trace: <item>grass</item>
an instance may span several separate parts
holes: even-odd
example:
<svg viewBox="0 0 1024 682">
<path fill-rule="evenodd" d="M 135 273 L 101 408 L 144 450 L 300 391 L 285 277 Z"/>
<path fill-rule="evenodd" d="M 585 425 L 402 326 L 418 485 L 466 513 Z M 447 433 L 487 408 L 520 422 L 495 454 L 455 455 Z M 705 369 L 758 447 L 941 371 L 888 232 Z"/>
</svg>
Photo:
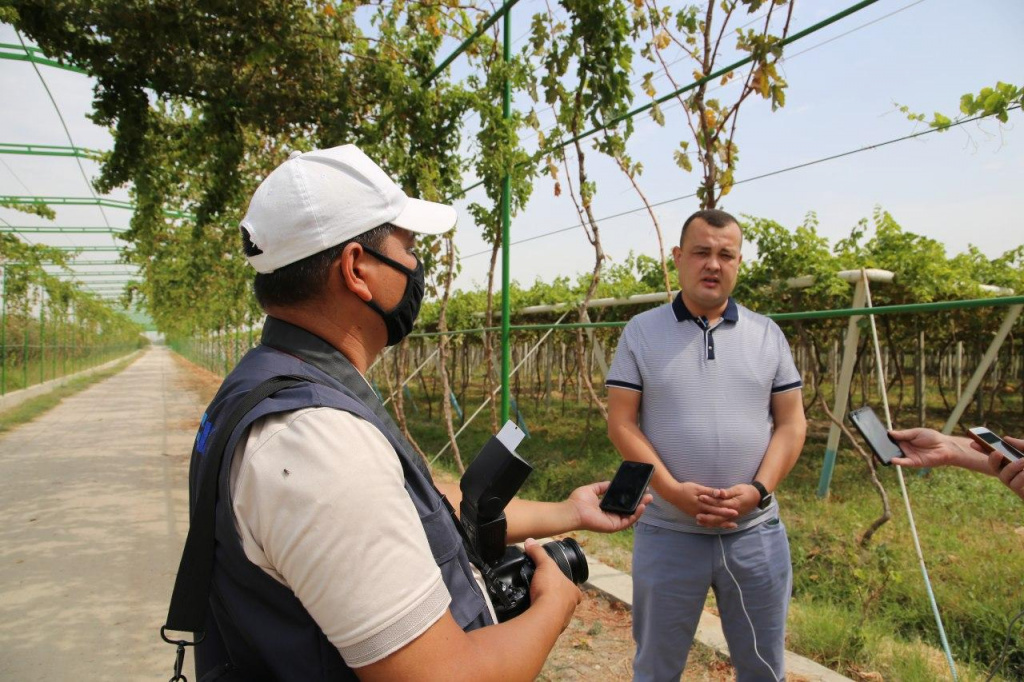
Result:
<svg viewBox="0 0 1024 682">
<path fill-rule="evenodd" d="M 0 433 L 4 432 L 32 420 L 56 406 L 64 399 L 77 393 L 124 370 L 134 360 L 126 359 L 108 368 L 88 375 L 71 378 L 66 384 L 34 398 L 29 399 L 11 408 L 0 413 Z"/>
<path fill-rule="evenodd" d="M 889 495 L 893 516 L 864 548 L 858 542 L 864 531 L 881 512 L 880 498 L 868 479 L 865 463 L 842 441 L 827 500 L 816 496 L 828 425 L 820 419 L 813 419 L 804 454 L 778 493 L 790 539 L 794 569 L 794 589 L 787 647 L 855 679 L 918 681 L 950 678 L 913 544 L 894 468 L 878 473 Z M 1024 506 L 995 479 L 959 469 L 937 469 L 924 478 L 911 469 L 903 472 L 929 574 L 961 680 L 983 680 L 1000 655 L 1010 622 L 1024 606 Z M 570 399 L 524 399 L 520 400 L 530 435 L 518 452 L 536 468 L 520 492 L 529 499 L 561 500 L 576 486 L 612 476 L 620 460 L 604 434 L 604 424 L 597 412 Z M 414 390 L 415 404 L 405 406 L 410 426 L 420 446 L 432 457 L 448 442 L 440 406 Z M 33 418 L 67 396 L 122 370 L 126 363 L 72 383 L 0 415 L 0 431 Z M 632 531 L 613 534 L 576 533 L 587 554 L 622 571 L 631 571 Z M 486 411 L 458 438 L 463 460 L 467 465 L 492 432 Z M 998 680 L 1024 679 L 1024 650 L 1017 626 Z M 985 421 L 1001 421 L 1004 433 L 1023 433 L 1019 400 Z M 439 478 L 458 479 L 457 469 L 450 450 L 433 464 Z M 462 402 L 470 410 L 482 400 L 471 392 Z M 942 415 L 940 406 L 930 406 L 929 415 Z M 206 381 L 212 387 L 220 381 L 213 378 Z"/>
<path fill-rule="evenodd" d="M 881 501 L 868 476 L 866 464 L 842 441 L 827 500 L 816 496 L 829 424 L 814 415 L 802 457 L 778 493 L 790 539 L 794 569 L 794 595 L 789 630 L 789 648 L 855 679 L 935 680 L 950 676 L 912 541 L 895 469 L 884 468 L 878 473 L 889 495 L 892 517 L 864 548 L 858 540 L 881 511 Z M 995 479 L 959 469 L 936 469 L 926 477 L 907 469 L 905 479 L 931 582 L 961 679 L 984 679 L 1001 652 L 1009 623 L 1024 605 L 1024 506 Z M 600 415 L 586 403 L 578 405 L 571 396 L 526 396 L 517 396 L 530 436 L 517 451 L 536 468 L 519 493 L 529 499 L 560 500 L 579 485 L 611 477 L 621 460 L 606 437 Z M 430 460 L 448 441 L 436 387 L 431 401 L 420 384 L 413 384 L 413 402 L 405 405 L 410 428 Z M 587 554 L 622 571 L 631 571 L 632 531 L 615 534 L 576 533 Z M 1006 433 L 1024 433 L 1019 391 L 1003 393 L 984 420 Z M 492 432 L 487 409 L 458 438 L 463 464 L 468 464 Z M 1017 628 L 999 679 L 1024 679 L 1024 650 Z M 431 464 L 439 477 L 456 481 L 459 472 L 450 450 Z M 482 392 L 471 386 L 461 405 L 470 412 L 483 401 Z M 946 408 L 929 404 L 930 427 L 941 428 Z M 917 420 L 910 406 L 894 416 L 896 424 L 909 424 Z"/>
<path fill-rule="evenodd" d="M 828 424 L 814 417 L 802 457 L 778 493 L 790 539 L 794 570 L 794 592 L 789 648 L 852 677 L 864 679 L 935 680 L 950 676 L 914 546 L 895 468 L 883 468 L 878 474 L 889 496 L 892 517 L 863 548 L 858 541 L 873 520 L 881 515 L 882 505 L 863 462 L 846 441 L 841 443 L 828 498 L 817 498 Z M 938 469 L 923 477 L 914 469 L 903 472 L 930 579 L 960 677 L 981 680 L 1000 655 L 1009 623 L 1024 606 L 1024 505 L 993 477 L 957 469 Z M 548 401 L 520 400 L 530 435 L 518 452 L 536 468 L 520 493 L 530 499 L 562 500 L 575 486 L 612 476 L 620 460 L 604 433 L 604 424 L 595 410 L 556 398 Z M 610 535 L 577 533 L 587 552 L 619 570 L 630 571 L 632 532 Z M 428 416 L 424 396 L 416 393 L 418 415 L 407 405 L 410 428 L 425 451 L 431 456 L 448 442 L 438 404 Z M 491 433 L 486 411 L 458 438 L 464 462 L 468 463 Z M 999 679 L 1024 679 L 1024 650 L 1018 625 Z M 986 421 L 1001 420 L 1005 433 L 1023 433 L 1019 398 L 998 414 L 990 414 Z M 940 428 L 945 414 L 941 405 L 928 406 L 933 428 Z M 457 476 L 450 450 L 433 465 Z M 895 421 L 909 423 L 915 419 L 909 406 Z M 480 400 L 472 394 L 462 401 L 472 409 Z"/>
</svg>

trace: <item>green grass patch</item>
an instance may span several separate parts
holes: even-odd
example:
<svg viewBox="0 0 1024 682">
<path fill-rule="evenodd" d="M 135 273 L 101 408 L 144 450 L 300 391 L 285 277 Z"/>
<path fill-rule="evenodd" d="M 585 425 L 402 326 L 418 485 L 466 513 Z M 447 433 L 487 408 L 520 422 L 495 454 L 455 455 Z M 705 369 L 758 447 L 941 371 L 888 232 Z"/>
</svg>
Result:
<svg viewBox="0 0 1024 682">
<path fill-rule="evenodd" d="M 64 399 L 77 393 L 94 384 L 104 380 L 121 372 L 135 359 L 126 359 L 106 369 L 85 376 L 81 376 L 70 379 L 67 383 L 48 392 L 27 400 L 11 408 L 0 413 L 0 433 L 30 421 L 54 407 Z"/>
<path fill-rule="evenodd" d="M 888 494 L 892 517 L 864 547 L 858 540 L 882 511 L 882 503 L 868 476 L 866 465 L 845 440 L 841 443 L 827 500 L 817 497 L 828 424 L 812 414 L 812 428 L 800 460 L 778 493 L 790 539 L 794 570 L 794 596 L 789 630 L 791 649 L 851 677 L 914 680 L 948 679 L 949 672 L 916 554 L 895 468 L 883 468 L 878 474 Z M 903 472 L 928 572 L 957 667 L 962 679 L 983 679 L 1000 654 L 1010 621 L 1024 606 L 1024 504 L 994 478 L 958 469 L 938 469 L 923 477 L 915 469 Z M 575 487 L 612 476 L 621 460 L 605 434 L 605 424 L 595 409 L 558 396 L 537 398 L 523 395 L 519 401 L 530 435 L 518 452 L 536 468 L 520 492 L 524 498 L 546 500 L 563 500 Z M 448 442 L 439 401 L 430 406 L 422 390 L 413 392 L 417 408 L 406 407 L 412 433 L 431 458 Z M 576 533 L 588 555 L 625 572 L 631 569 L 632 532 L 614 534 Z M 487 409 L 458 437 L 463 460 L 467 465 L 491 433 Z M 1024 679 L 1024 647 L 1019 620 L 1001 670 L 1002 679 Z M 1021 433 L 1019 396 L 1011 396 L 1013 402 L 985 421 L 1000 420 L 1006 433 Z M 450 450 L 432 465 L 458 478 Z M 459 399 L 470 413 L 483 399 L 471 390 Z M 893 421 L 909 425 L 914 419 L 910 406 Z M 928 407 L 932 419 L 944 419 L 941 405 Z"/>
</svg>

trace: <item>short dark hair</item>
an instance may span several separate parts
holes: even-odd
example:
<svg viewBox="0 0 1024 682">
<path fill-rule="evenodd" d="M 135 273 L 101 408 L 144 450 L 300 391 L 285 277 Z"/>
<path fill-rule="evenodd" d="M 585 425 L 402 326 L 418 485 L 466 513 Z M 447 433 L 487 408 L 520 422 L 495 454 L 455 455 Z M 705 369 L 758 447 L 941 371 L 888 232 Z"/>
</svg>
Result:
<svg viewBox="0 0 1024 682">
<path fill-rule="evenodd" d="M 393 225 L 386 223 L 351 239 L 278 269 L 270 273 L 259 273 L 255 276 L 253 286 L 255 295 L 260 306 L 265 309 L 272 305 L 285 306 L 299 304 L 317 297 L 323 293 L 327 283 L 330 266 L 348 244 L 357 243 L 375 250 L 382 251 L 387 238 L 397 228 Z"/>
<path fill-rule="evenodd" d="M 687 218 L 683 225 L 679 243 L 681 247 L 687 228 L 693 220 L 700 219 L 712 226 L 718 228 L 723 228 L 735 223 L 740 228 L 737 218 L 726 212 L 718 209 L 703 209 L 695 212 Z M 742 227 L 741 230 L 741 239 L 742 237 Z"/>
</svg>

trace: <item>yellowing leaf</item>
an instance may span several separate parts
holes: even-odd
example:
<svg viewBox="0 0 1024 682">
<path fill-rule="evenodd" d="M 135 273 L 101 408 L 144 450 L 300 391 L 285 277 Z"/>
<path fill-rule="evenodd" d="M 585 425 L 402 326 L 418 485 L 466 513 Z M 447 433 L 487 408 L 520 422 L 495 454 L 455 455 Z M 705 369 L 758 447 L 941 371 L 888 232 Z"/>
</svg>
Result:
<svg viewBox="0 0 1024 682">
<path fill-rule="evenodd" d="M 671 38 L 667 31 L 662 30 L 655 36 L 654 43 L 659 50 L 667 48 L 671 42 Z"/>
<path fill-rule="evenodd" d="M 659 106 L 655 103 L 651 110 L 651 115 L 654 121 L 660 126 L 665 126 L 665 120 L 664 115 Z"/>
</svg>

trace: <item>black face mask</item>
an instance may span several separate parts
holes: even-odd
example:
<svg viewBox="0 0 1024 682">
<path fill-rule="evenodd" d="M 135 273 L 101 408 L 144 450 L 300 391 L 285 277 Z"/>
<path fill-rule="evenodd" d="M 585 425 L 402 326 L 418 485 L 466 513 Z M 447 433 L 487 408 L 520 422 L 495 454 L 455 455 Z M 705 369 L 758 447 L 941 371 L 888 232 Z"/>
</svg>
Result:
<svg viewBox="0 0 1024 682">
<path fill-rule="evenodd" d="M 411 269 L 384 255 L 364 245 L 363 249 L 385 264 L 403 273 L 407 276 L 406 288 L 400 302 L 390 311 L 386 312 L 373 300 L 366 301 L 367 305 L 380 315 L 384 322 L 388 333 L 387 345 L 392 346 L 401 342 L 411 331 L 420 309 L 425 289 L 425 281 L 422 263 L 417 259 L 416 269 Z"/>
</svg>

